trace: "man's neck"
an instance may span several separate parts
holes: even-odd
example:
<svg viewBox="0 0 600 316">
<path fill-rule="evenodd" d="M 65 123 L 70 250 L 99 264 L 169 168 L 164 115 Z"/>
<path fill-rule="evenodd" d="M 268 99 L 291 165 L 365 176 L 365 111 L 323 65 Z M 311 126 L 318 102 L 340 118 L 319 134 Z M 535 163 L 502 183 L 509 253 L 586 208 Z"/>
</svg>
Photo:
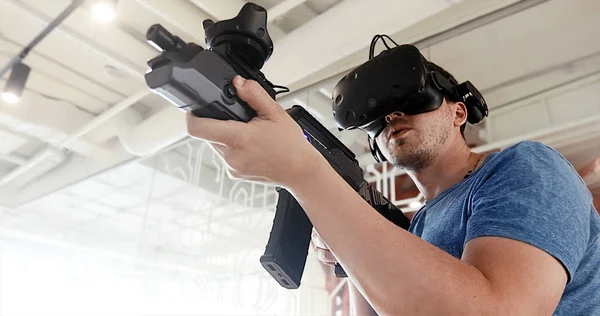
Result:
<svg viewBox="0 0 600 316">
<path fill-rule="evenodd" d="M 444 152 L 440 154 L 430 166 L 417 171 L 407 171 L 408 175 L 412 178 L 419 190 L 428 202 L 444 191 L 463 180 L 468 171 L 475 167 L 478 159 L 478 155 L 471 152 L 468 146 L 463 141 L 457 142 L 447 147 Z"/>
</svg>

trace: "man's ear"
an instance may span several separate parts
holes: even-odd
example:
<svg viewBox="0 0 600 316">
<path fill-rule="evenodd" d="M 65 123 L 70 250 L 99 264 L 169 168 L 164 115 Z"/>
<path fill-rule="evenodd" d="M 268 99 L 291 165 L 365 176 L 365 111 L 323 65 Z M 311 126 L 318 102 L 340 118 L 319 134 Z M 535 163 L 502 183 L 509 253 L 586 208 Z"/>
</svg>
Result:
<svg viewBox="0 0 600 316">
<path fill-rule="evenodd" d="M 454 125 L 458 127 L 459 127 L 466 123 L 468 114 L 467 111 L 466 105 L 462 102 L 455 102 L 454 113 Z"/>
</svg>

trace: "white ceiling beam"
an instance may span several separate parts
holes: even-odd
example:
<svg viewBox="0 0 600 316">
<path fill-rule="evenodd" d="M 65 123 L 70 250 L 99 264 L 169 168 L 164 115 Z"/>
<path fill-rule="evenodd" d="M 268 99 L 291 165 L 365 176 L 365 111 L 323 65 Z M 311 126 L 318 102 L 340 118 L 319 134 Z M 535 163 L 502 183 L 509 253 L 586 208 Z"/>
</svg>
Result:
<svg viewBox="0 0 600 316">
<path fill-rule="evenodd" d="M 305 0 L 284 0 L 268 10 L 268 21 L 269 23 L 274 21 L 280 17 L 281 17 L 291 10 L 307 1 Z"/>
<path fill-rule="evenodd" d="M 93 129 L 101 125 L 142 98 L 148 93 L 145 89 L 120 102 L 101 114 L 93 118 L 66 137 L 52 144 L 59 148 L 65 148 L 73 143 L 78 141 L 80 137 L 86 134 Z M 13 170 L 7 175 L 0 179 L 0 187 L 6 184 L 32 169 L 54 154 L 51 150 L 46 150 L 36 155 L 29 160 L 27 164 L 21 166 Z M 114 152 L 111 152 L 100 157 L 95 157 L 101 160 L 114 156 Z M 39 110 L 34 112 L 39 114 Z"/>
<path fill-rule="evenodd" d="M 117 136 L 125 148 L 132 154 L 138 156 L 146 156 L 154 153 L 163 148 L 182 140 L 188 136 L 185 120 L 185 113 L 174 107 L 167 107 L 162 110 L 154 114 L 146 119 L 134 125 L 123 116 L 117 117 Z M 160 125 L 163 128 L 155 128 Z"/>
<path fill-rule="evenodd" d="M 393 34 L 451 6 L 448 2 L 442 0 L 422 1 L 412 0 L 396 1 L 374 0 L 344 0 L 329 10 L 296 29 L 280 40 L 276 49 L 262 71 L 270 81 L 276 84 L 287 86 L 325 68 L 330 65 L 343 59 L 368 46 L 370 40 L 374 34 L 381 33 Z M 365 8 L 369 8 L 369 15 L 378 17 L 366 23 L 356 23 L 364 20 Z M 348 40 L 348 34 L 352 34 L 353 40 Z"/>
<path fill-rule="evenodd" d="M 333 90 L 328 89 L 330 88 L 326 88 L 322 87 L 324 88 L 319 88 L 318 91 L 324 96 L 329 99 L 331 99 L 333 94 Z"/>
<path fill-rule="evenodd" d="M 0 202 L 3 206 L 14 208 L 41 197 L 69 185 L 105 170 L 131 158 L 131 155 L 121 148 L 116 147 L 113 151 L 113 155 L 101 160 L 86 159 L 82 157 L 73 157 L 64 163 L 42 177 L 30 183 L 25 188 L 18 188 L 11 185 L 6 185 L 1 187 L 2 195 Z M 44 155 L 50 155 L 46 150 Z M 1 184 L 6 181 L 0 181 Z M 38 159 L 42 158 L 37 155 Z"/>
<path fill-rule="evenodd" d="M 82 123 L 92 119 L 93 115 L 80 110 L 65 102 L 48 99 L 26 89 L 18 105 L 3 104 L 0 100 L 2 110 L 0 110 L 0 122 L 13 132 L 26 135 L 31 139 L 36 139 L 51 144 L 56 144 L 61 138 L 77 129 Z M 78 140 L 67 144 L 63 147 L 82 155 L 90 157 L 101 157 L 110 154 L 110 151 L 102 146 L 88 142 L 84 140 Z M 0 78 L 0 85 L 4 81 Z"/>
<path fill-rule="evenodd" d="M 473 148 L 473 151 L 480 153 L 503 148 L 524 140 L 535 140 L 544 141 L 544 138 L 557 133 L 564 133 L 572 129 L 581 127 L 590 124 L 600 124 L 600 115 L 595 115 L 578 120 L 563 124 L 557 124 L 557 125 L 523 134 L 513 137 L 496 141 L 492 143 L 487 144 Z"/>
<path fill-rule="evenodd" d="M 236 16 L 239 12 L 242 7 L 247 2 L 243 0 L 229 0 L 225 1 L 219 0 L 190 0 L 191 3 L 197 7 L 211 16 L 211 19 L 222 20 L 227 20 L 232 18 Z"/>
<path fill-rule="evenodd" d="M 0 160 L 2 160 L 15 164 L 19 165 L 23 165 L 27 163 L 27 160 L 24 158 L 20 156 L 13 154 L 0 154 Z"/>
<path fill-rule="evenodd" d="M 331 108 L 331 104 L 330 100 L 324 97 L 316 91 L 312 91 L 301 95 L 298 95 L 290 101 L 287 102 L 290 103 L 302 106 L 304 108 L 312 115 L 323 125 L 328 129 L 332 129 L 337 127 L 337 126 L 333 119 Z"/>
<path fill-rule="evenodd" d="M 573 145 L 578 144 L 585 146 L 584 143 L 588 143 L 596 138 L 600 138 L 600 123 L 598 124 L 591 124 L 587 125 L 564 132 L 547 139 L 546 140 L 552 147 L 560 151 L 566 156 L 574 153 L 570 150 L 562 150 L 562 148 L 567 147 L 567 148 Z"/>
<path fill-rule="evenodd" d="M 358 144 L 360 148 L 368 148 L 367 135 L 364 131 L 357 129 L 353 130 L 349 130 L 338 132 L 340 141 L 348 146 L 351 150 L 356 151 L 356 149 L 350 147 L 357 147 L 354 145 Z M 363 152 L 355 152 L 355 154 L 359 155 Z"/>
<path fill-rule="evenodd" d="M 574 82 L 592 75 L 600 73 L 600 52 L 578 59 L 554 65 L 523 77 L 515 79 L 481 91 L 485 98 L 492 113 L 499 111 L 504 111 L 507 106 L 531 95 L 539 93 L 543 91 L 551 90 L 564 85 L 569 82 Z M 503 110 L 493 110 L 500 107 Z"/>
<path fill-rule="evenodd" d="M 376 163 L 376 161 L 373 156 L 369 151 L 368 153 L 364 153 L 357 156 L 357 160 L 360 166 L 364 168 L 366 166 L 370 164 Z"/>
<path fill-rule="evenodd" d="M 49 161 L 57 163 L 55 165 L 62 163 L 66 158 L 66 153 L 62 151 L 57 150 L 53 148 L 48 148 L 39 154 L 30 159 L 24 164 L 16 168 L 11 170 L 8 174 L 4 175 L 0 180 L 0 187 L 16 179 L 26 173 Z"/>
<path fill-rule="evenodd" d="M 114 117 L 137 102 L 138 102 L 148 94 L 148 89 L 143 89 L 112 106 L 112 107 L 100 114 L 101 115 L 96 116 L 67 137 L 59 142 L 57 146 L 62 147 L 81 137 L 85 135 L 92 130 L 98 127 Z"/>
<path fill-rule="evenodd" d="M 369 51 L 369 43 L 374 34 L 387 34 L 398 43 L 413 43 L 426 47 L 435 43 L 452 38 L 470 30 L 486 24 L 495 19 L 523 10 L 546 0 L 532 0 L 528 1 L 512 0 L 483 1 L 477 0 L 461 0 L 446 9 L 427 17 L 416 23 L 393 32 L 381 28 L 375 29 L 367 35 L 354 35 L 356 39 L 361 39 L 366 44 L 362 48 L 335 62 L 330 64 L 318 71 L 314 71 L 308 76 L 288 85 L 292 91 L 297 91 L 307 89 L 312 85 L 324 83 L 340 78 L 348 71 L 365 62 Z M 371 9 L 377 3 L 367 4 L 363 8 L 369 8 L 368 15 L 375 16 Z M 412 3 L 409 1 L 396 1 L 400 3 Z M 335 7 L 329 11 L 337 11 Z M 362 21 L 361 17 L 356 21 Z M 341 26 L 340 31 L 345 30 Z M 345 35 L 337 35 L 343 38 Z"/>
</svg>

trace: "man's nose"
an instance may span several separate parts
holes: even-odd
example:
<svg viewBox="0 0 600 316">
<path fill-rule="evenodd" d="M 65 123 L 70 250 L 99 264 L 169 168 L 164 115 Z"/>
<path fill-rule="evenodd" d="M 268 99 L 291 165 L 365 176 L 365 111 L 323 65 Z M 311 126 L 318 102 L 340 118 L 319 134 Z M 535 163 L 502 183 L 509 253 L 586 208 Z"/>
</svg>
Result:
<svg viewBox="0 0 600 316">
<path fill-rule="evenodd" d="M 404 117 L 405 115 L 404 113 L 399 111 L 394 111 L 396 112 L 392 112 L 392 113 L 385 116 L 386 123 L 388 123 L 393 119 L 399 117 Z"/>
</svg>

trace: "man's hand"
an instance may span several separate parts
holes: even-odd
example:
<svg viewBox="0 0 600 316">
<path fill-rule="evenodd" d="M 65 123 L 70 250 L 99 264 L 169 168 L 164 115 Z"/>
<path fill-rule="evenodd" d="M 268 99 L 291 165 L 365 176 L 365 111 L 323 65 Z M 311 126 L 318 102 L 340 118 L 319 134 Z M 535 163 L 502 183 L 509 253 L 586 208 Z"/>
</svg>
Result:
<svg viewBox="0 0 600 316">
<path fill-rule="evenodd" d="M 323 263 L 327 265 L 333 266 L 338 262 L 337 259 L 325 243 L 324 241 L 315 229 L 313 227 L 311 241 L 311 245 L 318 259 Z"/>
<path fill-rule="evenodd" d="M 285 111 L 279 104 L 274 101 L 256 81 L 244 79 L 237 75 L 233 81 L 238 96 L 257 112 L 257 116 L 247 123 L 231 120 L 226 121 L 208 118 L 200 118 L 188 113 L 187 118 L 187 128 L 190 136 L 207 141 L 210 145 L 223 159 L 227 168 L 228 175 L 234 179 L 258 182 L 285 187 L 293 182 L 298 181 L 305 177 L 309 177 L 315 163 L 324 159 L 306 140 L 300 127 Z"/>
</svg>

